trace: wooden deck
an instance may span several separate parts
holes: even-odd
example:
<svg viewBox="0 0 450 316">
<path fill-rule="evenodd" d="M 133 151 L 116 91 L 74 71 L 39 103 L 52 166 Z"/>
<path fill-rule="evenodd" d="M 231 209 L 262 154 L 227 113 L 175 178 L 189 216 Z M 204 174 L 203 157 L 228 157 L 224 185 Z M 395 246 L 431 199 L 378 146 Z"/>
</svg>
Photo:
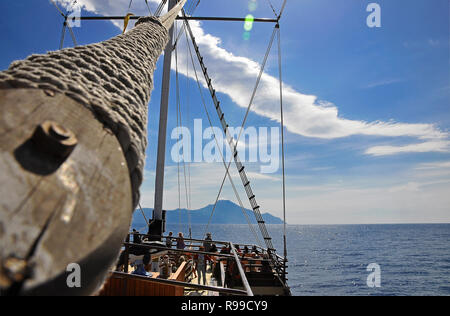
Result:
<svg viewBox="0 0 450 316">
<path fill-rule="evenodd" d="M 169 285 L 150 282 L 149 281 L 131 274 L 117 274 L 113 272 L 101 291 L 100 290 L 99 296 L 184 296 L 184 288 L 179 286 Z M 176 272 L 167 279 L 177 281 L 184 281 L 185 277 L 185 263 L 182 263 Z M 155 279 L 159 277 L 159 272 L 152 272 L 152 276 L 148 279 Z"/>
<path fill-rule="evenodd" d="M 185 290 L 185 296 L 217 296 L 220 294 L 217 292 L 209 291 L 205 290 Z M 218 286 L 217 281 L 212 277 L 212 273 L 207 271 L 206 276 L 206 285 L 213 286 Z M 198 281 L 198 274 L 196 278 L 195 276 L 190 282 L 190 283 L 195 284 L 199 284 Z M 198 273 L 197 270 L 196 273 Z M 199 283 L 202 284 L 204 283 Z"/>
</svg>

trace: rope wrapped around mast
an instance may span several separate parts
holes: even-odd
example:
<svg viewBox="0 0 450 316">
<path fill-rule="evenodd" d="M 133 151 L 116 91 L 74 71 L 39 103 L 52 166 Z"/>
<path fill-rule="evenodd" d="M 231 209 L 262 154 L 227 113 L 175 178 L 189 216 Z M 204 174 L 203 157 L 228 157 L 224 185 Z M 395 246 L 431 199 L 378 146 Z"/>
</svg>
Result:
<svg viewBox="0 0 450 316">
<path fill-rule="evenodd" d="M 31 55 L 27 59 L 13 62 L 7 71 L 0 72 L 0 89 L 23 88 L 31 88 L 49 90 L 65 94 L 93 112 L 96 118 L 117 137 L 126 158 L 132 186 L 133 202 L 133 211 L 139 201 L 139 188 L 142 182 L 147 142 L 147 108 L 153 87 L 153 75 L 158 58 L 169 40 L 168 29 L 159 19 L 152 17 L 146 17 L 138 20 L 135 27 L 127 33 L 99 43 L 56 51 L 41 55 Z"/>
</svg>

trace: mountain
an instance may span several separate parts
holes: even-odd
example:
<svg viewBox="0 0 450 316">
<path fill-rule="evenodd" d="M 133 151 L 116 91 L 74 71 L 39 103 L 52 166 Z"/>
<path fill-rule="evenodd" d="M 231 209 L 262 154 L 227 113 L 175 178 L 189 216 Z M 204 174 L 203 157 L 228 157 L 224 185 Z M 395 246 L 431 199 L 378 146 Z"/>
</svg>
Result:
<svg viewBox="0 0 450 316">
<path fill-rule="evenodd" d="M 243 214 L 240 206 L 228 200 L 219 200 L 216 207 L 211 223 L 214 224 L 247 224 L 247 220 Z M 213 208 L 212 204 L 199 209 L 189 211 L 191 222 L 193 224 L 207 224 Z M 188 212 L 185 208 L 180 210 L 168 210 L 166 216 L 166 220 L 168 224 L 172 223 L 173 224 L 179 223 L 180 219 L 180 211 L 181 213 L 181 222 L 188 223 Z M 132 227 L 139 227 L 146 226 L 145 220 L 140 210 L 136 210 L 133 216 Z M 267 213 L 261 214 L 267 225 L 268 224 L 281 224 L 284 222 L 279 218 Z M 256 224 L 255 218 L 251 210 L 245 209 L 247 213 L 248 217 L 252 224 Z M 143 208 L 143 210 L 147 219 L 151 218 L 153 209 L 149 208 Z"/>
</svg>

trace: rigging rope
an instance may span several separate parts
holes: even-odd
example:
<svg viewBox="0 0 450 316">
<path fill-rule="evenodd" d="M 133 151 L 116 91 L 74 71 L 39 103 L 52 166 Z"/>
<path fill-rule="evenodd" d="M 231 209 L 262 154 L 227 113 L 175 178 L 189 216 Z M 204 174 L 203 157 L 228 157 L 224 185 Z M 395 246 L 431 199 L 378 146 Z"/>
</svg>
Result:
<svg viewBox="0 0 450 316">
<path fill-rule="evenodd" d="M 196 3 L 194 7 L 194 2 L 192 2 L 190 8 L 190 12 L 187 14 L 192 15 L 199 5 L 200 4 L 200 0 L 196 0 L 198 1 Z M 184 10 L 187 12 L 189 11 L 189 8 L 188 10 Z"/>
<path fill-rule="evenodd" d="M 221 150 L 219 150 L 220 147 L 215 133 L 209 113 L 207 109 L 205 99 L 201 88 L 194 61 L 191 49 L 186 32 L 186 38 L 187 46 L 189 51 L 190 57 L 193 67 L 194 72 L 196 79 L 198 88 L 201 96 L 203 107 L 207 116 L 217 147 L 219 153 L 220 153 L 224 167 L 226 167 L 225 159 Z M 229 172 L 227 172 L 229 180 L 232 186 L 234 192 L 242 211 L 251 230 L 255 238 L 256 243 L 261 246 L 262 244 L 254 228 L 249 219 L 234 183 Z M 204 234 L 205 236 L 212 219 L 217 203 L 216 201 L 213 208 L 210 216 Z M 186 31 L 186 25 L 184 25 L 185 31 Z M 222 185 L 225 180 L 223 180 Z"/>
<path fill-rule="evenodd" d="M 75 35 L 71 26 L 69 25 L 67 25 L 68 28 L 72 38 L 72 40 L 75 46 L 78 46 L 75 36 Z"/>
<path fill-rule="evenodd" d="M 288 0 L 284 0 L 283 5 L 282 3 L 282 7 L 278 16 L 278 20 L 280 20 L 284 11 L 287 1 Z"/>
<path fill-rule="evenodd" d="M 175 54 L 176 76 L 176 107 L 177 135 L 180 135 L 180 94 L 179 88 L 178 65 L 178 54 L 177 56 L 178 49 L 179 48 L 175 47 Z M 177 173 L 178 193 L 178 201 L 179 223 L 179 230 L 181 233 L 182 229 L 182 225 L 181 202 L 181 194 L 180 171 L 180 153 L 178 149 Z M 175 22 L 174 26 L 174 30 L 176 33 L 177 26 Z"/>
<path fill-rule="evenodd" d="M 149 0 L 145 0 L 146 5 L 149 12 L 150 16 L 153 16 L 153 14 L 149 6 L 148 1 Z"/>
<path fill-rule="evenodd" d="M 235 144 L 232 149 L 233 153 L 237 152 L 237 147 L 249 114 L 254 99 L 265 67 L 270 51 L 272 47 L 277 28 L 274 28 L 269 45 L 266 52 L 260 71 L 259 75 L 250 100 L 242 125 Z M 232 157 L 226 168 L 226 172 L 225 173 L 224 178 L 220 187 L 219 190 L 214 207 L 215 208 L 218 200 L 221 194 L 223 188 L 223 184 L 226 178 L 233 159 Z"/>
<path fill-rule="evenodd" d="M 54 1 L 55 0 L 50 0 L 57 10 L 64 18 L 63 31 L 62 38 L 60 44 L 60 48 L 61 50 L 63 45 L 66 27 L 69 29 L 72 39 L 74 46 L 78 46 L 75 36 L 71 27 L 67 22 L 68 16 L 67 12 L 65 15 L 63 12 Z M 76 1 L 73 2 L 76 3 Z"/>
<path fill-rule="evenodd" d="M 191 16 L 192 16 L 195 11 L 198 7 L 200 3 L 200 0 L 198 0 L 195 7 L 194 7 L 188 15 Z M 180 29 L 180 30 L 176 38 L 175 43 L 174 45 L 176 46 L 183 32 L 184 31 Z M 185 12 L 187 11 L 184 11 L 184 8 L 183 11 Z M 186 14 L 186 13 L 183 14 L 187 15 Z M 187 39 L 187 34 L 186 37 Z"/>
<path fill-rule="evenodd" d="M 60 47 L 59 48 L 60 50 L 63 49 L 65 36 L 66 30 L 66 23 L 64 20 L 63 27 L 60 43 Z"/>
<path fill-rule="evenodd" d="M 284 256 L 285 260 L 287 259 L 286 230 L 286 192 L 285 169 L 285 157 L 284 134 L 284 123 L 283 100 L 283 93 L 282 70 L 281 47 L 281 31 L 278 26 L 278 37 L 277 35 L 278 43 L 278 59 L 279 75 L 280 97 L 280 116 L 281 138 L 282 164 L 282 192 L 283 198 L 282 202 L 283 216 L 283 236 L 284 252 Z"/>
<path fill-rule="evenodd" d="M 275 10 L 270 0 L 267 0 L 267 1 L 273 12 L 276 17 L 278 17 L 278 15 Z"/>
<path fill-rule="evenodd" d="M 160 4 L 155 12 L 155 16 L 159 17 L 164 7 L 167 2 L 167 0 L 162 0 Z"/>
<path fill-rule="evenodd" d="M 149 224 L 149 223 L 147 219 L 140 203 L 138 203 L 138 205 L 142 214 L 147 225 L 148 228 Z"/>
<path fill-rule="evenodd" d="M 180 134 L 180 128 L 183 127 L 182 118 L 181 103 L 180 92 L 178 60 L 178 47 L 175 47 L 176 82 L 176 86 L 177 118 L 177 127 L 178 137 Z M 190 210 L 190 199 L 188 191 L 188 182 L 186 172 L 186 158 L 184 148 L 183 149 L 183 168 L 184 182 L 185 192 L 186 206 L 188 214 L 188 229 L 191 238 L 191 226 L 189 208 Z M 178 179 L 180 172 L 179 164 L 180 158 L 180 154 L 178 150 Z M 179 192 L 179 205 L 181 205 L 181 193 Z M 175 24 L 175 32 L 177 26 Z M 181 186 L 179 183 L 179 191 Z"/>
<path fill-rule="evenodd" d="M 128 8 L 127 13 L 129 13 L 133 0 L 130 0 Z"/>
<path fill-rule="evenodd" d="M 191 206 L 191 178 L 190 171 L 191 163 L 190 160 L 187 164 L 188 170 L 188 176 L 187 191 L 188 189 L 187 198 L 187 209 L 188 217 L 189 233 L 189 237 L 192 238 L 191 221 L 191 216 L 190 212 Z M 190 80 L 189 75 L 189 61 L 187 57 L 186 60 L 186 103 L 187 107 L 186 114 L 187 118 L 186 121 L 188 125 L 190 121 L 190 117 L 189 115 L 190 111 L 189 84 Z M 186 51 L 186 56 L 188 56 L 187 52 Z M 187 40 L 187 35 L 186 38 Z"/>
<path fill-rule="evenodd" d="M 54 1 L 55 0 L 50 0 L 55 7 L 63 17 L 66 17 L 66 13 L 65 15 L 62 11 Z"/>
</svg>

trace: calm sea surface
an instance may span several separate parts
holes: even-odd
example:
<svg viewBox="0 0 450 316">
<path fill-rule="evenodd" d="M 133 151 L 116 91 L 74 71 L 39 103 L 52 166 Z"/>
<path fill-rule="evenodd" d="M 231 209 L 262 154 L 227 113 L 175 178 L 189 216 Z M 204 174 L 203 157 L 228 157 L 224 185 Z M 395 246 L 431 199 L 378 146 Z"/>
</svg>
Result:
<svg viewBox="0 0 450 316">
<path fill-rule="evenodd" d="M 293 295 L 445 295 L 450 296 L 450 224 L 407 224 L 403 225 L 343 225 L 317 226 L 289 225 L 287 228 L 289 284 Z M 231 241 L 235 243 L 256 243 L 254 238 L 247 225 L 212 225 L 209 229 L 215 240 Z M 370 288 L 367 284 L 367 279 L 371 271 L 367 271 L 367 266 L 373 262 L 380 266 L 381 288 Z M 282 225 L 268 225 L 268 229 L 274 241 L 274 246 L 282 256 Z M 194 225 L 192 229 L 193 237 L 198 238 L 204 233 L 205 225 Z M 180 225 L 168 225 L 167 229 L 177 233 L 180 229 Z M 184 232 L 187 237 L 186 228 Z"/>
</svg>

